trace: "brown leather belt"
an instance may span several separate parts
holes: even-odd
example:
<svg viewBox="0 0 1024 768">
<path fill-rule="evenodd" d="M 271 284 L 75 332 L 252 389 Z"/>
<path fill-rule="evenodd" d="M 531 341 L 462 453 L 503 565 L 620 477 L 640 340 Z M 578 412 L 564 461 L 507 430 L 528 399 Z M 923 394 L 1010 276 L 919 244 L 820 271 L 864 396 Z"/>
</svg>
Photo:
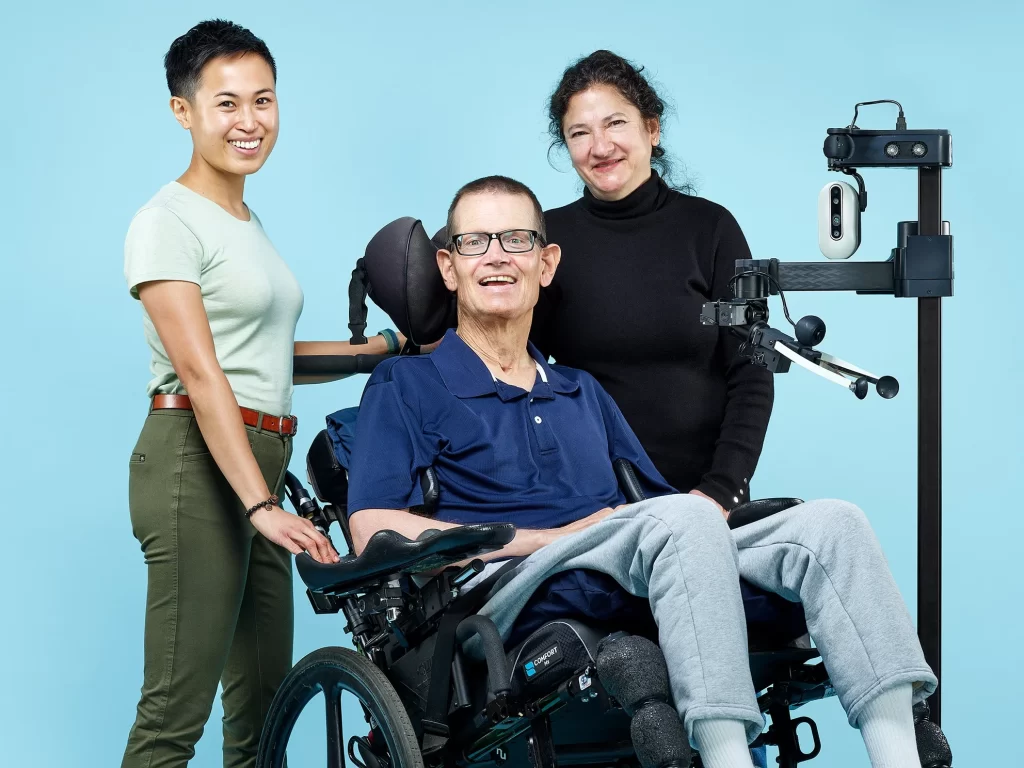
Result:
<svg viewBox="0 0 1024 768">
<path fill-rule="evenodd" d="M 285 436 L 294 436 L 297 432 L 297 417 L 293 416 L 280 417 L 261 413 L 255 410 L 239 406 L 243 421 L 247 426 L 258 428 Z M 193 410 L 191 402 L 187 395 L 173 394 L 156 394 L 152 400 L 152 410 L 168 409 Z"/>
</svg>

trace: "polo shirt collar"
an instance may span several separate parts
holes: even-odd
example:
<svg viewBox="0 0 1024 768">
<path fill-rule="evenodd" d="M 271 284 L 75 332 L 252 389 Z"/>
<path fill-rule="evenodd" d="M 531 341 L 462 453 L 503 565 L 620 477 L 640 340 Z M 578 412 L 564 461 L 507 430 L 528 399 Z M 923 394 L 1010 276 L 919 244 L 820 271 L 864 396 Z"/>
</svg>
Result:
<svg viewBox="0 0 1024 768">
<path fill-rule="evenodd" d="M 513 399 L 523 393 L 521 389 L 495 380 L 485 363 L 458 335 L 454 329 L 449 329 L 439 345 L 429 355 L 449 392 L 461 399 L 479 397 L 494 394 L 505 400 Z M 553 398 L 553 393 L 568 394 L 577 391 L 579 385 L 551 368 L 532 342 L 528 342 L 528 350 L 540 368 L 540 379 L 535 383 L 532 393 L 534 397 Z"/>
</svg>

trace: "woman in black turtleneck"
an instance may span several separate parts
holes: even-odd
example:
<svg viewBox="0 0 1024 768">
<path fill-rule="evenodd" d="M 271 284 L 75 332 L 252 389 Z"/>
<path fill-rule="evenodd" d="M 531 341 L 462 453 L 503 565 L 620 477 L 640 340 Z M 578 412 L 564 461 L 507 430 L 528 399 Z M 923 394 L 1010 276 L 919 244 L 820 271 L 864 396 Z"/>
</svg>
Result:
<svg viewBox="0 0 1024 768">
<path fill-rule="evenodd" d="M 535 344 L 559 363 L 590 371 L 612 396 L 660 471 L 677 490 L 711 498 L 725 513 L 750 497 L 749 484 L 762 448 L 773 402 L 772 374 L 739 356 L 736 337 L 698 322 L 703 302 L 729 296 L 735 260 L 751 257 L 737 220 L 721 205 L 673 190 L 651 165 L 665 167 L 660 131 L 664 104 L 638 69 L 612 52 L 598 51 L 568 67 L 549 104 L 553 146 L 564 145 L 586 189 L 580 201 L 545 213 L 548 242 L 561 246 L 562 257 L 552 285 L 540 295 L 531 336 Z M 934 691 L 935 678 L 927 666 L 902 601 L 863 513 L 846 502 L 807 503 L 734 531 L 740 576 L 758 587 L 798 596 L 807 608 L 808 625 L 852 721 L 861 731 L 873 766 L 919 765 L 910 703 Z M 751 768 L 744 730 L 736 720 L 694 717 L 693 734 L 707 768 Z M 863 638 L 876 635 L 884 625 L 889 638 L 869 652 Z M 870 575 L 870 580 L 854 588 L 849 574 Z M 869 657 L 872 665 L 852 672 L 852 661 Z M 882 674 L 892 655 L 901 672 Z M 817 587 L 807 577 L 812 573 L 828 575 Z M 868 685 L 863 696 L 850 691 Z M 868 617 L 883 607 L 891 612 Z M 876 565 L 865 565 L 868 552 Z"/>
<path fill-rule="evenodd" d="M 601 50 L 569 68 L 551 100 L 551 127 L 556 146 L 564 144 L 586 188 L 581 200 L 545 213 L 549 242 L 560 244 L 563 256 L 552 286 L 543 292 L 535 313 L 532 340 L 559 363 L 589 371 L 609 391 L 661 473 L 678 490 L 707 496 L 726 511 L 749 499 L 749 484 L 761 451 L 773 404 L 772 374 L 738 355 L 738 339 L 726 331 L 699 324 L 702 303 L 729 296 L 735 260 L 752 257 L 738 223 L 723 206 L 673 190 L 651 165 L 665 165 L 659 127 L 664 105 L 647 81 L 627 61 Z"/>
</svg>

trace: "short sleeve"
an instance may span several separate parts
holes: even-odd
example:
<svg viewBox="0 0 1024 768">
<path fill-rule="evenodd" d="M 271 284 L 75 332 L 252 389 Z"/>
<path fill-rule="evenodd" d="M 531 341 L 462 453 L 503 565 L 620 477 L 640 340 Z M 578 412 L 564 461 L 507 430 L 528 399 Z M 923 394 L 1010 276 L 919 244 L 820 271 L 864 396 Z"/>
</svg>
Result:
<svg viewBox="0 0 1024 768">
<path fill-rule="evenodd" d="M 655 466 L 613 399 L 595 380 L 594 383 L 599 397 L 608 435 L 610 460 L 614 463 L 617 459 L 626 459 L 633 465 L 648 496 L 658 496 L 672 494 L 679 492 L 668 483 Z"/>
<path fill-rule="evenodd" d="M 199 240 L 185 224 L 173 213 L 165 208 L 153 207 L 138 212 L 131 222 L 125 243 L 125 278 L 132 296 L 138 300 L 138 286 L 142 283 L 155 280 L 178 280 L 200 284 L 203 261 L 203 248 Z"/>
<path fill-rule="evenodd" d="M 350 515 L 362 509 L 407 509 L 424 503 L 419 480 L 420 473 L 432 464 L 432 459 L 423 448 L 420 427 L 412 423 L 414 414 L 402 398 L 399 383 L 391 379 L 373 384 L 372 377 L 361 399 L 356 425 L 349 478 L 348 511 Z"/>
</svg>

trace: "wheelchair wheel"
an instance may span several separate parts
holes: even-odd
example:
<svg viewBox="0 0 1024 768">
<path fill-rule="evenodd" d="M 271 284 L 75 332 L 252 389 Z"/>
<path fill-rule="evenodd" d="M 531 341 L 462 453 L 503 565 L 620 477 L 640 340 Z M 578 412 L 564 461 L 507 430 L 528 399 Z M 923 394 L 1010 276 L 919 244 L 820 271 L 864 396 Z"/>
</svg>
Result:
<svg viewBox="0 0 1024 768">
<path fill-rule="evenodd" d="M 287 747 L 295 724 L 307 704 L 322 691 L 325 700 L 328 768 L 346 768 L 346 754 L 354 745 L 346 740 L 342 719 L 341 693 L 346 690 L 358 699 L 371 725 L 361 723 L 354 735 L 362 738 L 372 725 L 375 751 L 384 750 L 391 768 L 425 768 L 413 726 L 395 690 L 381 671 L 365 657 L 352 650 L 339 647 L 327 647 L 311 653 L 298 662 L 285 678 L 271 705 L 261 738 L 256 764 L 258 768 L 284 768 Z"/>
</svg>

